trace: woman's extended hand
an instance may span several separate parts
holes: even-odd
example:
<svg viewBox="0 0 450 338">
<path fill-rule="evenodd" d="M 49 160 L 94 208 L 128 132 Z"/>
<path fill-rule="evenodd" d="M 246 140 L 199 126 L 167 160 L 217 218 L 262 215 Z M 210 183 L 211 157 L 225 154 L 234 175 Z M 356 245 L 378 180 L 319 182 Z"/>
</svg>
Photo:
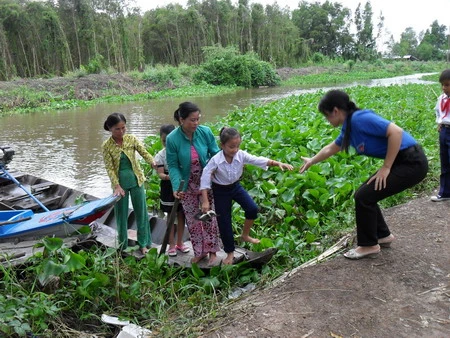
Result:
<svg viewBox="0 0 450 338">
<path fill-rule="evenodd" d="M 300 173 L 303 173 L 305 171 L 315 163 L 312 162 L 312 158 L 305 157 L 301 157 L 304 162 L 305 163 L 301 166 L 300 171 Z"/>
<path fill-rule="evenodd" d="M 382 166 L 377 172 L 377 173 L 370 178 L 367 183 L 368 184 L 369 184 L 374 181 L 375 181 L 375 190 L 381 190 L 385 188 L 386 188 L 387 182 L 387 177 L 389 176 L 390 172 L 390 168 L 388 168 L 384 166 Z"/>
</svg>

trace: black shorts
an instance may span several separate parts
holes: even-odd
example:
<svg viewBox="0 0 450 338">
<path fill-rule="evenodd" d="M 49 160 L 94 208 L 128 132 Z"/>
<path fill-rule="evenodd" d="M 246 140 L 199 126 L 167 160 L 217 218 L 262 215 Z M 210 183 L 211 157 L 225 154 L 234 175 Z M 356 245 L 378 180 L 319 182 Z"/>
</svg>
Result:
<svg viewBox="0 0 450 338">
<path fill-rule="evenodd" d="M 172 207 L 175 200 L 174 196 L 173 195 L 173 191 L 171 186 L 171 182 L 168 180 L 162 180 L 160 186 L 160 209 L 164 212 L 170 213 L 172 211 Z M 181 211 L 183 206 L 179 202 L 178 206 L 177 211 Z M 168 202 L 171 205 L 167 205 Z"/>
</svg>

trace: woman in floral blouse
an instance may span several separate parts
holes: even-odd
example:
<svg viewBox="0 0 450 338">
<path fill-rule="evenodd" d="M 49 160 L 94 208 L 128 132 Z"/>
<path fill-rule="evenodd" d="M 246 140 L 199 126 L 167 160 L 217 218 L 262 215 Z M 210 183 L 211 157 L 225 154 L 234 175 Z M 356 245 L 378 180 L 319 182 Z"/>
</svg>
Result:
<svg viewBox="0 0 450 338">
<path fill-rule="evenodd" d="M 128 226 L 129 199 L 130 195 L 136 217 L 137 227 L 137 240 L 142 254 L 146 254 L 151 245 L 151 238 L 145 190 L 143 185 L 145 178 L 143 171 L 136 156 L 137 151 L 147 163 L 153 165 L 153 158 L 148 152 L 143 144 L 134 136 L 130 134 L 126 134 L 126 120 L 123 114 L 119 113 L 111 113 L 104 123 L 104 129 L 111 132 L 111 136 L 102 144 L 102 149 L 105 166 L 112 185 L 114 195 L 123 197 L 115 204 L 114 210 L 117 222 L 118 239 L 120 248 L 125 249 L 128 244 L 128 238 L 127 234 Z"/>
</svg>

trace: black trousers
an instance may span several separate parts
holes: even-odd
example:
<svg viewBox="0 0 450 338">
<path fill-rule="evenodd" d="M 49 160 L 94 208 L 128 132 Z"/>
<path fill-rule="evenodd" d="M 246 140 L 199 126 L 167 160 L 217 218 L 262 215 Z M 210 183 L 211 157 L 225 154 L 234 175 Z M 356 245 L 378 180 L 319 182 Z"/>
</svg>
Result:
<svg viewBox="0 0 450 338">
<path fill-rule="evenodd" d="M 377 244 L 379 238 L 383 238 L 390 235 L 390 231 L 385 221 L 380 208 L 378 202 L 388 197 L 403 191 L 419 183 L 425 178 L 428 171 L 428 161 L 420 145 L 415 145 L 399 152 L 393 164 L 384 189 L 380 190 L 375 190 L 375 180 L 369 184 L 366 183 L 370 178 L 359 187 L 354 195 L 355 205 L 357 232 L 357 238 L 358 246 L 372 246 Z"/>
</svg>

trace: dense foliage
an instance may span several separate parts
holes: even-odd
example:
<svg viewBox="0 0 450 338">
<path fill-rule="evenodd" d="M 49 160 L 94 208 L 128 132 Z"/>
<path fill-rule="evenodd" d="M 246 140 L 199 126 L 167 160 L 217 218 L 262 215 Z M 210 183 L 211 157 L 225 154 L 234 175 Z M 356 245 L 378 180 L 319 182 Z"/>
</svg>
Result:
<svg viewBox="0 0 450 338">
<path fill-rule="evenodd" d="M 379 41 L 387 40 L 382 16 L 375 20 L 370 1 L 353 9 L 345 8 L 338 2 L 325 1 L 324 3 L 300 1 L 296 9 L 281 8 L 276 2 L 267 6 L 243 0 L 234 5 L 230 0 L 203 0 L 189 1 L 185 9 L 179 4 L 171 4 L 142 13 L 138 8 L 134 8 L 132 0 L 59 0 L 45 1 L 23 0 L 0 0 L 0 80 L 9 80 L 15 77 L 49 77 L 79 70 L 95 73 L 111 69 L 121 72 L 135 70 L 143 71 L 146 65 L 168 64 L 175 67 L 182 64 L 198 65 L 206 60 L 202 48 L 215 46 L 226 47 L 235 46 L 242 56 L 250 52 L 256 54 L 260 60 L 268 62 L 276 68 L 293 66 L 325 58 L 349 60 L 372 60 L 381 56 L 380 50 L 386 50 Z M 389 40 L 386 53 L 388 57 L 400 57 L 411 53 L 422 60 L 444 60 L 447 48 L 446 26 L 434 21 L 425 32 L 414 32 L 411 28 L 407 28 L 399 41 Z"/>
</svg>

